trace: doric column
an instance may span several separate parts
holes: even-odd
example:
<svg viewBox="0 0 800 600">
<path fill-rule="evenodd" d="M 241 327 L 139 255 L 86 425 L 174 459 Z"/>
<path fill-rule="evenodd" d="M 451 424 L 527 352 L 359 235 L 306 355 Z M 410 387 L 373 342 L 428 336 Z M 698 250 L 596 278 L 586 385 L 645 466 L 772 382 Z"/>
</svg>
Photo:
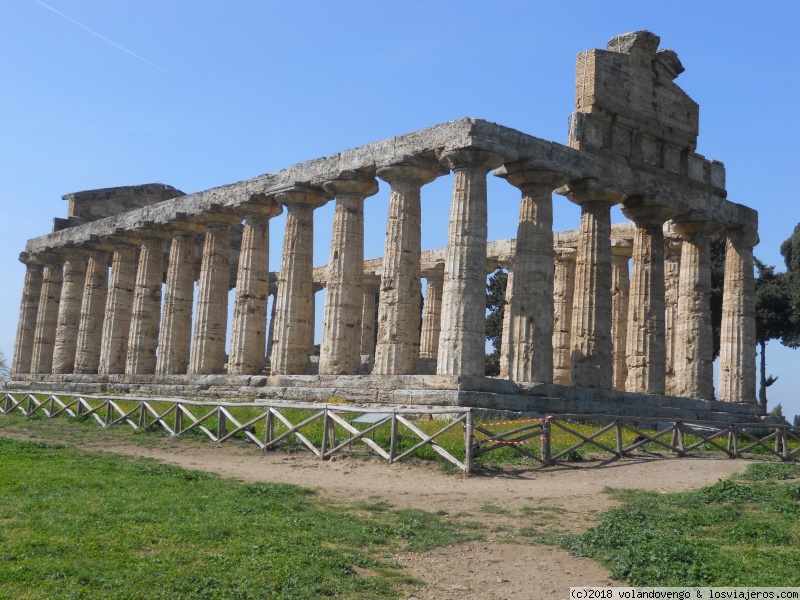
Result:
<svg viewBox="0 0 800 600">
<path fill-rule="evenodd" d="M 92 242 L 87 245 L 89 253 L 83 299 L 80 312 L 74 372 L 82 374 L 93 374 L 98 372 L 100 356 L 100 345 L 97 341 L 102 337 L 103 321 L 108 291 L 108 276 L 110 255 L 114 249 L 113 245 L 103 242 Z"/>
<path fill-rule="evenodd" d="M 149 228 L 136 231 L 142 241 L 135 281 L 128 346 L 125 370 L 125 374 L 155 374 L 163 280 L 164 272 L 163 258 L 165 241 L 171 237 L 171 233 L 162 229 Z"/>
<path fill-rule="evenodd" d="M 623 204 L 623 213 L 636 223 L 633 247 L 626 354 L 628 371 L 625 389 L 630 392 L 656 394 L 665 394 L 666 361 L 664 295 L 664 262 L 663 253 L 664 243 L 663 228 L 664 222 L 674 216 L 674 211 L 657 206 L 646 206 L 641 203 L 641 198 L 636 197 Z"/>
<path fill-rule="evenodd" d="M 514 291 L 514 273 L 513 256 L 500 264 L 500 267 L 506 269 L 507 274 L 506 289 L 504 300 L 505 301 L 501 331 L 501 338 L 499 364 L 499 377 L 506 379 L 510 377 L 510 365 L 513 352 L 512 346 L 514 342 L 512 334 L 512 314 L 510 307 Z"/>
<path fill-rule="evenodd" d="M 442 158 L 454 173 L 453 187 L 442 297 L 441 330 L 437 363 L 437 375 L 452 375 L 484 376 L 485 372 L 486 255 L 487 235 L 487 189 L 486 176 L 489 170 L 500 165 L 503 157 L 493 153 L 473 148 L 448 151 Z"/>
<path fill-rule="evenodd" d="M 553 286 L 554 266 L 552 222 L 553 218 L 552 191 L 565 181 L 562 175 L 548 171 L 530 168 L 525 162 L 503 166 L 494 173 L 521 190 L 521 198 L 518 229 L 516 238 L 513 279 L 509 276 L 506 310 L 510 313 L 509 333 L 510 347 L 508 378 L 515 381 L 526 382 L 532 381 L 550 383 L 553 375 Z"/>
<path fill-rule="evenodd" d="M 576 250 L 571 248 L 561 248 L 555 251 L 554 264 L 554 327 L 552 343 L 553 347 L 553 383 L 564 385 L 571 385 L 571 349 L 572 317 L 576 260 Z"/>
<path fill-rule="evenodd" d="M 743 227 L 727 230 L 727 237 L 720 348 L 720 372 L 719 395 L 721 401 L 756 403 L 756 376 L 755 357 L 756 349 L 755 312 L 755 293 L 753 248 L 758 242 L 757 230 Z"/>
<path fill-rule="evenodd" d="M 411 161 L 378 169 L 377 176 L 391 185 L 391 190 L 386 231 L 378 311 L 378 330 L 373 374 L 388 375 L 414 374 L 419 356 L 420 298 L 421 293 L 420 276 L 421 238 L 421 187 L 444 173 L 438 162 L 418 158 Z"/>
<path fill-rule="evenodd" d="M 56 374 L 66 374 L 73 373 L 74 368 L 81 308 L 86 278 L 86 259 L 87 253 L 84 249 L 76 248 L 70 248 L 65 251 L 64 273 L 53 354 L 52 372 Z"/>
<path fill-rule="evenodd" d="M 267 334 L 266 351 L 266 358 L 267 364 L 270 368 L 268 372 L 271 372 L 271 358 L 273 345 L 275 320 L 277 304 L 277 285 L 274 292 L 271 286 L 270 288 L 269 295 L 272 296 L 272 304 L 270 310 L 269 322 Z"/>
<path fill-rule="evenodd" d="M 365 274 L 363 288 L 362 323 L 361 334 L 360 353 L 371 357 L 371 361 L 374 360 L 377 326 L 377 298 L 380 286 L 380 277 L 372 275 L 368 277 Z"/>
<path fill-rule="evenodd" d="M 157 353 L 156 374 L 186 374 L 189 365 L 194 291 L 195 257 L 195 239 L 198 234 L 203 232 L 205 228 L 195 221 L 172 221 L 168 226 L 172 231 L 161 324 Z"/>
<path fill-rule="evenodd" d="M 581 206 L 581 220 L 578 238 L 572 322 L 571 363 L 571 381 L 573 385 L 612 389 L 613 365 L 611 331 L 612 313 L 611 290 L 611 234 L 610 212 L 611 206 L 623 200 L 623 195 L 604 188 L 597 180 L 585 179 L 568 183 L 565 194 L 573 202 Z"/>
<path fill-rule="evenodd" d="M 117 374 L 125 372 L 137 265 L 137 251 L 141 243 L 140 239 L 129 236 L 114 236 L 108 240 L 114 247 L 108 291 L 103 322 L 98 373 L 105 374 Z"/>
<path fill-rule="evenodd" d="M 719 230 L 719 226 L 710 222 L 675 222 L 674 229 L 681 234 L 682 242 L 680 257 L 679 286 L 677 297 L 677 316 L 675 324 L 674 387 L 672 392 L 676 395 L 708 400 L 713 400 L 713 333 L 710 307 L 711 285 L 711 266 L 709 244 L 709 235 Z"/>
<path fill-rule="evenodd" d="M 309 326 L 308 331 L 309 335 L 308 342 L 308 350 L 307 352 L 308 356 L 312 356 L 316 355 L 317 349 L 315 348 L 316 318 L 316 296 L 318 292 L 325 288 L 325 286 L 317 283 L 312 283 L 312 295 L 310 301 L 310 307 Z"/>
<path fill-rule="evenodd" d="M 53 358 L 53 351 L 55 340 L 63 278 L 63 259 L 57 253 L 49 253 L 43 256 L 45 264 L 37 314 L 31 362 L 31 373 L 48 374 L 52 372 Z"/>
<path fill-rule="evenodd" d="M 220 374 L 224 372 L 226 359 L 225 345 L 227 331 L 228 299 L 231 277 L 229 261 L 231 227 L 242 222 L 241 216 L 225 209 L 206 213 L 199 217 L 207 227 L 204 242 L 198 290 L 195 326 L 188 372 L 192 374 Z"/>
<path fill-rule="evenodd" d="M 682 242 L 671 232 L 669 237 L 665 239 L 664 252 L 665 287 L 665 330 L 666 352 L 666 372 L 665 391 L 667 395 L 676 395 L 675 367 L 677 338 L 679 287 L 679 279 Z"/>
<path fill-rule="evenodd" d="M 328 267 L 319 368 L 319 374 L 348 375 L 358 374 L 360 369 L 360 340 L 363 303 L 364 223 L 363 209 L 364 199 L 377 193 L 378 185 L 375 178 L 354 172 L 344 172 L 335 180 L 326 182 L 323 186 L 326 191 L 335 196 L 336 201 Z"/>
<path fill-rule="evenodd" d="M 11 369 L 11 373 L 29 373 L 31 369 L 31 359 L 33 350 L 38 308 L 40 301 L 43 276 L 43 260 L 24 252 L 20 254 L 19 260 L 26 265 L 26 271 L 20 308 L 19 318 Z"/>
<path fill-rule="evenodd" d="M 272 197 L 264 197 L 257 201 L 249 202 L 237 208 L 246 219 L 239 258 L 229 360 L 228 365 L 228 373 L 234 375 L 257 374 L 261 372 L 264 366 L 266 353 L 267 310 L 269 281 L 269 220 L 282 212 L 282 208 Z"/>
<path fill-rule="evenodd" d="M 632 249 L 630 245 L 612 245 L 612 331 L 613 377 L 613 389 L 624 391 L 627 374 L 626 351 L 630 285 L 629 276 L 629 261 Z"/>
<path fill-rule="evenodd" d="M 329 198 L 318 189 L 298 186 L 276 195 L 276 200 L 287 207 L 287 211 L 281 267 L 278 277 L 277 303 L 271 361 L 271 374 L 305 374 L 308 366 L 308 356 L 309 338 L 313 336 L 312 322 L 313 312 L 313 210 L 327 202 Z"/>
<path fill-rule="evenodd" d="M 437 359 L 441 322 L 442 290 L 443 284 L 443 273 L 427 273 L 426 290 L 424 301 L 424 310 L 420 342 L 420 358 L 427 359 Z"/>
</svg>

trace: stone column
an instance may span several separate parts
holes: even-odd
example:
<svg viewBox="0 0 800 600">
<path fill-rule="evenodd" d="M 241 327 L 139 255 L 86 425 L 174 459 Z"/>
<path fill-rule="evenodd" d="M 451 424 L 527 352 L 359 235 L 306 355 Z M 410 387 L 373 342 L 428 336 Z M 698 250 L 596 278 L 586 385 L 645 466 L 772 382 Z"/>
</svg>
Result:
<svg viewBox="0 0 800 600">
<path fill-rule="evenodd" d="M 511 358 L 513 354 L 512 315 L 510 308 L 513 296 L 514 284 L 514 273 L 513 256 L 499 265 L 507 271 L 507 275 L 506 292 L 504 298 L 505 303 L 501 331 L 501 338 L 499 364 L 499 377 L 506 379 L 510 377 L 510 368 Z"/>
<path fill-rule="evenodd" d="M 36 257 L 24 252 L 20 254 L 19 260 L 26 265 L 26 270 L 21 303 L 13 357 L 11 368 L 11 373 L 29 373 L 31 369 L 31 359 L 33 350 L 37 316 L 41 293 L 43 277 L 43 261 Z"/>
<path fill-rule="evenodd" d="M 137 263 L 137 250 L 142 240 L 128 236 L 116 236 L 108 239 L 115 247 L 112 259 L 111 272 L 103 322 L 98 373 L 105 374 L 115 374 L 124 373 L 126 364 Z"/>
<path fill-rule="evenodd" d="M 164 269 L 163 258 L 165 241 L 171 237 L 171 233 L 163 229 L 149 228 L 136 232 L 142 241 L 135 281 L 125 373 L 131 375 L 155 373 Z"/>
<path fill-rule="evenodd" d="M 612 320 L 611 285 L 611 239 L 610 207 L 624 199 L 623 195 L 604 188 L 597 180 L 585 179 L 568 183 L 566 187 L 566 196 L 581 207 L 581 219 L 578 240 L 572 321 L 571 360 L 571 381 L 573 385 L 611 389 L 613 383 L 611 326 Z"/>
<path fill-rule="evenodd" d="M 305 374 L 307 370 L 309 338 L 313 335 L 311 321 L 313 317 L 313 210 L 329 200 L 320 190 L 299 185 L 276 196 L 276 200 L 287 207 L 287 211 L 281 267 L 278 277 L 274 334 L 271 361 L 271 371 L 273 375 L 284 374 Z"/>
<path fill-rule="evenodd" d="M 110 255 L 114 248 L 112 244 L 100 242 L 93 242 L 88 245 L 89 255 L 86 278 L 80 314 L 74 372 L 81 374 L 93 374 L 98 372 L 101 345 L 97 342 L 102 338 L 103 321 L 108 291 L 108 276 Z"/>
<path fill-rule="evenodd" d="M 244 215 L 246 222 L 243 234 L 237 274 L 236 292 L 231 337 L 230 355 L 228 363 L 228 373 L 234 375 L 259 374 L 264 367 L 266 342 L 268 290 L 269 286 L 269 220 L 282 212 L 282 208 L 272 197 L 264 197 L 258 202 L 249 202 L 239 207 L 240 213 Z"/>
<path fill-rule="evenodd" d="M 420 344 L 420 358 L 427 359 L 437 359 L 441 324 L 441 312 L 443 277 L 443 273 L 428 273 L 424 306 Z"/>
<path fill-rule="evenodd" d="M 63 259 L 56 254 L 48 254 L 43 257 L 45 263 L 38 307 L 31 362 L 31 373 L 48 374 L 52 372 L 54 346 L 63 278 Z"/>
<path fill-rule="evenodd" d="M 675 325 L 674 395 L 713 401 L 713 334 L 710 305 L 711 289 L 711 267 L 709 243 L 709 235 L 719 230 L 719 226 L 709 222 L 675 222 L 674 229 L 681 234 L 682 242 L 680 256 L 679 287 L 677 295 L 677 317 Z"/>
<path fill-rule="evenodd" d="M 666 377 L 665 390 L 667 395 L 676 395 L 675 367 L 677 339 L 680 263 L 682 242 L 671 232 L 670 237 L 665 240 L 664 253 L 665 285 L 665 318 L 666 362 Z"/>
<path fill-rule="evenodd" d="M 564 385 L 571 385 L 571 350 L 572 316 L 574 293 L 574 285 L 576 262 L 576 250 L 571 248 L 561 248 L 555 251 L 554 272 L 554 329 L 552 342 L 554 362 L 553 371 L 553 383 Z"/>
<path fill-rule="evenodd" d="M 57 374 L 66 374 L 73 373 L 74 369 L 81 307 L 86 279 L 86 263 L 87 251 L 77 248 L 66 249 L 63 279 L 53 354 L 52 373 Z"/>
<path fill-rule="evenodd" d="M 467 148 L 448 152 L 442 158 L 454 172 L 454 178 L 442 298 L 441 330 L 437 363 L 437 375 L 449 375 L 483 376 L 485 372 L 485 342 L 487 214 L 487 191 L 486 176 L 489 170 L 500 165 L 503 157 L 480 149 Z"/>
<path fill-rule="evenodd" d="M 510 348 L 508 377 L 513 381 L 526 382 L 532 381 L 550 383 L 553 376 L 553 321 L 554 295 L 553 286 L 554 266 L 552 222 L 553 218 L 552 191 L 565 181 L 562 175 L 548 171 L 531 168 L 525 163 L 516 163 L 497 170 L 495 174 L 506 179 L 522 193 L 515 249 L 514 278 L 509 275 L 506 310 L 510 315 L 509 329 Z"/>
<path fill-rule="evenodd" d="M 191 221 L 176 221 L 169 224 L 172 234 L 166 280 L 161 327 L 157 352 L 156 373 L 163 375 L 170 374 L 186 374 L 189 365 L 194 289 L 195 254 L 195 239 L 198 234 L 203 232 L 205 228 L 201 224 Z"/>
<path fill-rule="evenodd" d="M 266 359 L 267 363 L 270 368 L 267 372 L 271 372 L 271 360 L 274 336 L 274 329 L 277 304 L 277 285 L 274 292 L 271 285 L 270 287 L 269 295 L 273 297 L 272 305 L 270 309 L 269 324 L 267 333 L 266 350 Z"/>
<path fill-rule="evenodd" d="M 308 334 L 309 332 L 308 345 L 308 357 L 317 355 L 315 347 L 316 317 L 316 299 L 317 293 L 325 288 L 325 286 L 320 284 L 314 283 L 312 286 L 312 295 L 310 301 L 310 312 Z"/>
<path fill-rule="evenodd" d="M 755 293 L 753 248 L 758 242 L 757 230 L 743 227 L 727 230 L 727 237 L 720 348 L 720 372 L 719 395 L 721 401 L 756 403 L 756 368 L 755 364 L 756 344 L 755 317 Z"/>
<path fill-rule="evenodd" d="M 335 196 L 336 201 L 328 267 L 319 368 L 319 374 L 346 375 L 358 375 L 360 368 L 360 341 L 363 304 L 364 228 L 363 206 L 365 198 L 377 193 L 378 185 L 374 177 L 346 171 L 338 179 L 326 182 L 323 186 L 326 191 Z"/>
<path fill-rule="evenodd" d="M 645 206 L 637 196 L 623 205 L 623 214 L 635 221 L 636 227 L 634 236 L 632 269 L 628 320 L 627 355 L 628 374 L 625 389 L 630 392 L 664 395 L 665 391 L 666 365 L 665 322 L 664 302 L 665 294 L 663 249 L 664 245 L 663 228 L 664 222 L 674 216 L 674 212 L 659 206 Z"/>
<path fill-rule="evenodd" d="M 377 317 L 378 311 L 377 298 L 379 291 L 381 281 L 380 276 L 370 274 L 370 275 L 365 274 L 364 279 L 364 293 L 362 311 L 361 347 L 360 354 L 370 356 L 370 362 L 374 362 L 377 328 Z"/>
<path fill-rule="evenodd" d="M 612 245 L 612 333 L 613 375 L 613 389 L 625 392 L 625 384 L 627 376 L 626 351 L 630 285 L 629 276 L 629 260 L 631 256 L 631 247 L 624 245 Z"/>
<path fill-rule="evenodd" d="M 388 375 L 414 374 L 419 354 L 420 303 L 421 211 L 421 187 L 444 173 L 437 161 L 417 159 L 379 169 L 376 175 L 391 185 L 391 190 L 386 231 L 378 312 L 378 330 L 373 374 Z"/>
<path fill-rule="evenodd" d="M 224 210 L 206 213 L 200 216 L 207 229 L 204 242 L 198 291 L 195 326 L 188 372 L 192 374 L 224 374 L 226 359 L 225 345 L 227 330 L 228 298 L 231 276 L 229 261 L 231 227 L 242 222 L 240 215 Z"/>
</svg>

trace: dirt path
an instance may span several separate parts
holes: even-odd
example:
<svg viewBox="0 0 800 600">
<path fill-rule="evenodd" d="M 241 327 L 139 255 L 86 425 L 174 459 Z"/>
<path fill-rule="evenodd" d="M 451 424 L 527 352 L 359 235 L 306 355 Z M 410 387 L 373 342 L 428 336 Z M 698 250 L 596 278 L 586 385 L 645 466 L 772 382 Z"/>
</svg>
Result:
<svg viewBox="0 0 800 600">
<path fill-rule="evenodd" d="M 395 557 L 411 574 L 427 583 L 412 596 L 422 599 L 559 599 L 567 597 L 570 585 L 615 585 L 604 568 L 589 560 L 574 558 L 553 546 L 531 545 L 529 536 L 541 532 L 578 532 L 593 524 L 597 513 L 615 504 L 603 491 L 604 487 L 649 489 L 667 492 L 698 488 L 744 470 L 749 461 L 718 458 L 671 458 L 648 455 L 614 462 L 591 461 L 545 469 L 509 468 L 485 471 L 475 476 L 444 474 L 432 465 L 388 464 L 360 458 L 347 458 L 323 462 L 305 454 L 262 453 L 256 448 L 235 443 L 217 446 L 207 442 L 133 435 L 126 431 L 96 429 L 77 432 L 50 422 L 37 425 L 37 430 L 2 424 L 0 435 L 13 438 L 68 443 L 81 448 L 157 459 L 187 468 L 203 470 L 246 481 L 290 483 L 316 489 L 321 496 L 343 502 L 384 501 L 398 508 L 416 508 L 444 513 L 450 518 L 479 520 L 487 525 L 487 540 L 421 553 L 406 553 Z"/>
</svg>

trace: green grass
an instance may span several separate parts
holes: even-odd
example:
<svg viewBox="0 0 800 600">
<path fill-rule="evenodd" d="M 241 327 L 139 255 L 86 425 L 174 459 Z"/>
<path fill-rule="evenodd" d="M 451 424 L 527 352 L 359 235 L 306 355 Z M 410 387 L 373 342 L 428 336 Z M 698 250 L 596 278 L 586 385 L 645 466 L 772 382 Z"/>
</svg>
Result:
<svg viewBox="0 0 800 600">
<path fill-rule="evenodd" d="M 150 598 L 394 598 L 414 582 L 386 557 L 402 551 L 418 551 L 481 537 L 478 531 L 420 510 L 393 510 L 385 503 L 347 507 L 321 502 L 310 491 L 292 486 L 260 483 L 247 484 L 198 471 L 188 471 L 146 459 L 130 459 L 102 453 L 87 453 L 65 446 L 0 439 L 0 598 Z"/>
<path fill-rule="evenodd" d="M 736 479 L 728 479 L 692 492 L 665 494 L 640 491 L 610 491 L 625 504 L 603 514 L 599 525 L 582 534 L 562 538 L 562 543 L 575 555 L 594 558 L 608 566 L 614 578 L 625 580 L 633 585 L 668 586 L 799 586 L 800 582 L 800 470 L 796 464 L 760 463 L 750 465 L 744 475 Z"/>
</svg>

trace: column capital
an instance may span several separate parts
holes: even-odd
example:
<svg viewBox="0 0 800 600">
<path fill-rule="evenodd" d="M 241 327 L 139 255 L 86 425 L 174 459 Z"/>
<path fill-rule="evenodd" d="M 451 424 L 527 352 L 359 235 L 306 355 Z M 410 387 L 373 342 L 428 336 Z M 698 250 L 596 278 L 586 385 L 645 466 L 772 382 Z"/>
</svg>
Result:
<svg viewBox="0 0 800 600">
<path fill-rule="evenodd" d="M 705 235 L 712 235 L 721 231 L 723 226 L 713 221 L 701 220 L 684 221 L 678 220 L 673 220 L 673 225 L 672 229 L 678 234 L 678 238 L 682 241 L 688 240 L 696 236 Z"/>
<path fill-rule="evenodd" d="M 503 156 L 483 149 L 468 147 L 444 151 L 440 156 L 440 161 L 451 170 L 456 171 L 468 169 L 481 169 L 487 172 L 503 164 Z"/>
<path fill-rule="evenodd" d="M 275 200 L 281 204 L 286 206 L 299 205 L 307 205 L 314 209 L 322 206 L 330 200 L 331 196 L 321 188 L 299 184 L 295 184 L 279 192 L 275 196 Z"/>
<path fill-rule="evenodd" d="M 281 204 L 277 202 L 274 196 L 265 194 L 253 194 L 248 201 L 242 203 L 234 207 L 238 214 L 248 220 L 257 216 L 263 217 L 269 219 L 279 215 L 283 212 L 283 208 Z"/>
<path fill-rule="evenodd" d="M 583 179 L 573 180 L 558 189 L 558 193 L 564 195 L 572 202 L 579 205 L 594 203 L 604 203 L 610 205 L 615 205 L 625 200 L 626 196 L 625 194 L 614 189 L 607 182 L 592 178 L 585 178 Z"/>
<path fill-rule="evenodd" d="M 758 232 L 755 228 L 744 225 L 737 225 L 735 226 L 730 226 L 726 228 L 726 234 L 729 240 L 736 246 L 746 246 L 752 249 L 755 246 L 760 242 Z"/>
<path fill-rule="evenodd" d="M 143 222 L 136 224 L 133 232 L 134 236 L 142 242 L 150 240 L 166 240 L 172 238 L 172 232 L 161 225 L 156 224 L 153 222 Z"/>
<path fill-rule="evenodd" d="M 83 244 L 85 248 L 86 248 L 90 255 L 104 254 L 111 254 L 114 250 L 114 245 L 106 240 L 94 239 L 90 241 Z"/>
<path fill-rule="evenodd" d="M 403 159 L 401 162 L 388 165 L 378 168 L 376 174 L 381 179 L 392 185 L 400 181 L 413 181 L 421 186 L 429 183 L 439 177 L 449 172 L 436 160 L 429 158 L 417 156 L 411 156 Z"/>
<path fill-rule="evenodd" d="M 378 193 L 378 184 L 374 176 L 372 176 L 352 170 L 347 170 L 340 173 L 336 178 L 325 181 L 322 186 L 325 191 L 335 196 L 351 196 L 364 199 Z"/>
<path fill-rule="evenodd" d="M 33 270 L 40 269 L 44 264 L 44 260 L 35 254 L 31 254 L 24 251 L 19 254 L 19 261 L 26 265 L 27 270 Z"/>
<path fill-rule="evenodd" d="M 612 252 L 612 256 L 617 257 L 624 257 L 627 259 L 632 257 L 633 248 L 633 244 L 632 242 L 617 240 L 612 240 L 612 244 L 611 248 Z"/>
<path fill-rule="evenodd" d="M 188 215 L 179 213 L 176 219 L 171 220 L 165 224 L 165 229 L 169 230 L 173 236 L 190 235 L 195 235 L 203 233 L 206 229 L 206 225 L 202 223 L 197 219 Z"/>
<path fill-rule="evenodd" d="M 577 257 L 577 249 L 569 247 L 554 248 L 554 256 L 555 260 L 560 261 L 574 262 Z"/>
<path fill-rule="evenodd" d="M 373 288 L 377 289 L 381 283 L 381 276 L 373 273 L 367 273 L 365 272 L 363 276 L 362 286 L 365 288 Z"/>
<path fill-rule="evenodd" d="M 105 241 L 111 244 L 116 248 L 123 247 L 136 247 L 141 246 L 142 242 L 141 238 L 133 233 L 123 229 L 117 229 L 115 233 L 109 236 L 102 238 Z"/>
<path fill-rule="evenodd" d="M 673 209 L 662 205 L 654 204 L 651 200 L 641 196 L 635 196 L 625 199 L 621 206 L 622 213 L 628 218 L 636 223 L 637 227 L 646 227 L 653 228 L 657 227 L 663 231 L 663 226 L 665 222 L 673 218 L 678 213 Z"/>
<path fill-rule="evenodd" d="M 522 190 L 530 188 L 541 188 L 550 192 L 555 189 L 565 184 L 568 178 L 566 175 L 549 170 L 537 168 L 531 165 L 529 159 L 504 164 L 494 170 L 494 175 L 506 180 L 512 185 Z"/>
</svg>

